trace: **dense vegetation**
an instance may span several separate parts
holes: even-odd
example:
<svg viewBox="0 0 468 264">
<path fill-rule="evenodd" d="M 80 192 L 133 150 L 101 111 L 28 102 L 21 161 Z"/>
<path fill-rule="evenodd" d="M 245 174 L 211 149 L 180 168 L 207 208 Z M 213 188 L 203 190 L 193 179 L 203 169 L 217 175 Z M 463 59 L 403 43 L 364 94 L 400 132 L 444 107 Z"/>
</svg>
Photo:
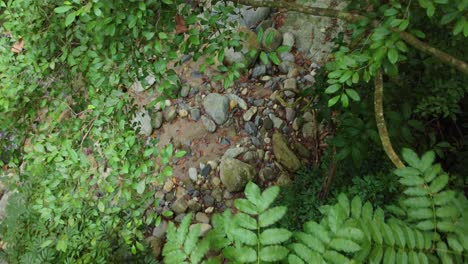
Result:
<svg viewBox="0 0 468 264">
<path fill-rule="evenodd" d="M 462 227 L 467 222 L 465 190 L 468 179 L 464 165 L 468 157 L 468 145 L 466 39 L 468 35 L 467 0 L 380 1 L 349 1 L 348 13 L 322 9 L 300 9 L 301 2 L 242 0 L 241 3 L 299 10 L 311 14 L 339 17 L 349 22 L 350 30 L 334 41 L 338 43 L 333 59 L 325 68 L 322 81 L 303 97 L 317 96 L 308 107 L 318 109 L 320 118 L 332 127 L 333 133 L 320 167 L 298 175 L 292 200 L 307 199 L 294 213 L 288 214 L 281 206 L 269 208 L 279 191 L 277 187 L 261 192 L 251 183 L 246 191 L 247 200 L 236 201 L 236 207 L 246 214 L 236 214 L 240 225 L 235 231 L 225 228 L 230 215 L 216 217 L 215 232 L 203 241 L 197 241 L 197 227 L 187 233 L 188 219 L 182 223 L 178 233 L 170 226 L 164 257 L 197 263 L 209 249 L 209 239 L 214 237 L 223 241 L 219 249 L 226 258 L 239 262 L 288 260 L 292 263 L 314 263 L 313 258 L 343 263 L 344 258 L 381 260 L 382 256 L 425 262 L 463 263 L 466 258 L 468 231 Z M 202 68 L 222 62 L 226 47 L 240 48 L 240 35 L 224 29 L 234 26 L 227 19 L 235 7 L 212 1 L 205 2 L 172 0 L 34 1 L 9 0 L 0 2 L 0 164 L 4 167 L 3 179 L 16 194 L 10 199 L 7 216 L 0 228 L 1 237 L 8 245 L 2 254 L 11 263 L 111 263 L 135 256 L 142 261 L 153 261 L 144 239 L 146 228 L 159 223 L 162 216 L 146 209 L 160 202 L 154 199 L 155 184 L 172 175 L 171 158 L 185 155 L 170 145 L 158 152 L 155 140 L 140 137 L 131 124 L 136 109 L 127 91 L 135 79 L 144 79 L 151 73 L 157 83 L 152 106 L 176 95 L 181 83 L 172 67 L 185 53 L 195 58 L 209 56 Z M 247 65 L 234 64 L 228 67 L 219 64 L 220 78 L 228 88 Z M 323 189 L 322 182 L 330 178 L 331 206 L 322 207 L 316 194 Z M 420 159 L 414 152 L 406 151 L 403 158 L 411 166 L 405 167 L 397 155 L 404 146 L 422 153 L 434 149 Z M 267 228 L 284 217 L 293 219 L 294 223 L 280 228 Z M 261 55 L 261 61 L 278 63 L 275 53 Z M 397 185 L 387 155 L 393 160 L 401 186 Z M 303 232 L 291 234 L 305 224 Z M 327 175 L 333 165 L 336 175 Z M 289 201 L 287 191 L 281 203 Z M 240 229 L 246 236 L 234 236 Z M 267 221 L 260 216 L 269 211 Z M 361 207 L 362 200 L 373 201 Z M 436 158 L 442 165 L 431 165 Z M 386 186 L 385 196 L 378 196 Z M 246 254 L 235 254 L 242 248 Z M 370 233 L 362 226 L 371 226 Z M 404 196 L 397 195 L 403 187 Z"/>
</svg>

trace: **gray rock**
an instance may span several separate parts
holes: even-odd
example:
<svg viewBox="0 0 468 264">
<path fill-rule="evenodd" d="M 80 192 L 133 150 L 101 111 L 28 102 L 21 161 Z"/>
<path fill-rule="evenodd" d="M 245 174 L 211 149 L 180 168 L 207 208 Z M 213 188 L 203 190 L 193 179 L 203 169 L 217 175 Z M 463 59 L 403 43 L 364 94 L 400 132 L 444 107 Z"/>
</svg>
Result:
<svg viewBox="0 0 468 264">
<path fill-rule="evenodd" d="M 195 220 L 199 223 L 204 223 L 208 224 L 210 221 L 210 219 L 207 214 L 206 214 L 202 212 L 198 212 L 195 216 Z"/>
<path fill-rule="evenodd" d="M 305 112 L 303 115 L 303 119 L 307 122 L 312 122 L 314 121 L 314 117 L 312 113 L 310 112 Z"/>
<path fill-rule="evenodd" d="M 252 78 L 256 78 L 255 79 L 262 76 L 266 74 L 266 66 L 264 65 L 256 65 L 252 71 Z"/>
<path fill-rule="evenodd" d="M 213 198 L 214 198 L 217 203 L 222 202 L 223 198 L 223 193 L 221 189 L 219 188 L 215 188 L 217 189 L 213 189 L 212 194 L 211 194 Z M 220 181 L 222 181 L 218 178 L 213 178 L 218 180 Z M 220 183 L 219 182 L 217 186 L 219 186 Z"/>
<path fill-rule="evenodd" d="M 183 197 L 178 199 L 172 204 L 171 209 L 177 214 L 181 214 L 185 212 L 187 210 L 188 206 L 187 202 Z"/>
<path fill-rule="evenodd" d="M 260 139 L 256 137 L 252 137 L 251 139 L 253 144 L 257 147 L 261 147 L 262 145 L 262 143 Z"/>
<path fill-rule="evenodd" d="M 134 129 L 139 129 L 139 134 L 144 136 L 148 136 L 151 135 L 152 131 L 151 119 L 148 113 L 145 109 L 143 109 L 135 114 L 134 118 L 133 118 L 132 122 Z"/>
<path fill-rule="evenodd" d="M 288 147 L 288 143 L 287 141 L 282 134 L 278 133 L 274 133 L 272 139 L 273 150 L 276 160 L 287 169 L 292 172 L 294 172 L 300 168 L 301 164 L 299 160 L 292 150 Z"/>
<path fill-rule="evenodd" d="M 302 127 L 304 120 L 303 122 L 303 118 L 299 117 L 298 117 L 293 120 L 292 126 L 295 131 L 298 131 Z"/>
<path fill-rule="evenodd" d="M 272 120 L 274 127 L 274 128 L 279 129 L 280 129 L 285 125 L 283 120 L 282 119 L 277 117 L 273 114 L 269 114 L 269 118 Z"/>
<path fill-rule="evenodd" d="M 229 99 L 225 96 L 215 93 L 210 93 L 204 98 L 203 105 L 205 110 L 218 125 L 220 125 L 224 124 L 227 119 L 228 115 L 229 103 Z"/>
<path fill-rule="evenodd" d="M 223 158 L 220 165 L 220 177 L 223 184 L 227 190 L 231 192 L 242 191 L 248 182 L 254 179 L 255 175 L 255 168 L 248 164 L 235 159 L 229 158 Z"/>
<path fill-rule="evenodd" d="M 142 81 L 135 81 L 130 88 L 130 91 L 137 93 L 143 92 L 144 91 L 151 87 L 155 82 L 155 78 L 154 75 L 150 74 Z"/>
<path fill-rule="evenodd" d="M 248 121 L 247 123 L 246 121 L 244 128 L 247 134 L 252 135 L 250 136 L 255 136 L 257 134 L 258 130 L 254 123 L 250 121 Z"/>
<path fill-rule="evenodd" d="M 181 90 L 181 96 L 183 97 L 187 97 L 190 91 L 190 86 L 186 85 L 183 85 L 182 89 Z"/>
<path fill-rule="evenodd" d="M 247 103 L 240 97 L 234 94 L 228 93 L 230 94 L 226 94 L 226 95 L 229 99 L 230 100 L 236 101 L 238 106 L 243 110 L 247 110 Z"/>
<path fill-rule="evenodd" d="M 253 8 L 249 6 L 244 6 L 239 10 L 238 14 L 240 14 L 231 18 L 237 21 L 243 26 L 250 28 L 255 28 L 259 23 L 267 18 L 270 13 L 270 8 L 266 7 Z"/>
<path fill-rule="evenodd" d="M 214 133 L 216 130 L 216 125 L 210 118 L 203 116 L 201 116 L 201 120 L 203 125 L 208 132 Z"/>
<path fill-rule="evenodd" d="M 253 106 L 244 113 L 243 116 L 244 121 L 250 121 L 252 118 L 257 112 L 258 108 L 255 106 Z"/>
<path fill-rule="evenodd" d="M 292 181 L 290 177 L 286 173 L 282 173 L 279 177 L 277 181 L 277 185 L 281 187 L 285 187 L 291 185 Z"/>
<path fill-rule="evenodd" d="M 259 173 L 260 178 L 264 180 L 272 180 L 276 178 L 276 173 L 274 169 L 268 166 L 262 168 Z"/>
<path fill-rule="evenodd" d="M 290 62 L 294 63 L 295 62 L 295 58 L 293 54 L 290 52 L 282 52 L 284 53 L 280 53 L 279 56 L 281 60 L 281 61 L 286 62 Z"/>
<path fill-rule="evenodd" d="M 304 138 L 311 139 L 316 135 L 316 131 L 317 132 L 315 127 L 314 122 L 308 122 L 304 124 L 302 128 L 302 133 Z"/>
<path fill-rule="evenodd" d="M 263 105 L 265 101 L 262 97 L 261 99 L 258 99 L 254 100 L 254 101 L 253 105 L 258 107 Z"/>
<path fill-rule="evenodd" d="M 193 167 L 191 167 L 190 169 L 189 167 L 188 174 L 190 179 L 195 182 L 197 181 L 197 177 L 198 173 L 197 174 L 197 169 Z"/>
<path fill-rule="evenodd" d="M 295 43 L 295 39 L 293 34 L 289 32 L 285 32 L 283 35 L 283 40 L 282 45 L 286 46 L 293 47 Z"/>
<path fill-rule="evenodd" d="M 149 243 L 151 246 L 153 253 L 153 255 L 156 259 L 157 258 L 160 256 L 161 250 L 164 245 L 164 243 L 163 239 L 152 237 L 148 239 Z M 4 263 L 2 263 L 0 262 L 2 264 Z"/>
<path fill-rule="evenodd" d="M 274 125 L 272 120 L 268 117 L 267 117 L 265 118 L 264 118 L 263 122 L 263 126 L 266 130 L 270 130 L 273 129 L 273 125 Z"/>
<path fill-rule="evenodd" d="M 155 129 L 159 129 L 162 125 L 163 121 L 163 113 L 159 111 L 160 112 L 156 112 L 154 116 L 153 125 Z"/>
<path fill-rule="evenodd" d="M 167 122 L 171 122 L 176 118 L 177 114 L 176 107 L 172 106 L 168 107 L 167 106 L 164 110 L 164 118 Z"/>
<path fill-rule="evenodd" d="M 209 207 L 214 205 L 214 198 L 210 195 L 207 195 L 203 196 L 203 201 L 206 207 Z"/>
<path fill-rule="evenodd" d="M 228 158 L 235 158 L 241 154 L 247 151 L 247 148 L 243 147 L 236 147 L 226 150 L 226 151 L 223 156 L 223 159 Z"/>
<path fill-rule="evenodd" d="M 283 74 L 287 74 L 291 69 L 295 67 L 295 64 L 293 62 L 287 61 L 282 61 L 278 66 L 279 72 Z"/>
<path fill-rule="evenodd" d="M 170 192 L 168 193 L 166 193 L 165 196 L 165 201 L 169 202 L 169 203 L 175 200 L 176 197 L 175 197 L 174 193 Z"/>
<path fill-rule="evenodd" d="M 225 137 L 222 137 L 220 143 L 222 145 L 230 145 L 231 144 L 230 140 Z"/>
<path fill-rule="evenodd" d="M 184 213 L 176 215 L 176 218 L 175 216 L 174 220 L 176 223 L 181 223 L 184 218 L 186 215 L 187 214 Z"/>
<path fill-rule="evenodd" d="M 314 82 L 315 84 L 315 77 L 309 74 L 308 74 L 303 77 L 304 79 L 304 80 L 308 81 L 308 82 L 313 84 Z"/>
<path fill-rule="evenodd" d="M 253 151 L 250 151 L 246 152 L 243 156 L 243 160 L 246 162 L 252 161 L 253 160 L 255 156 L 255 152 Z"/>
<path fill-rule="evenodd" d="M 261 44 L 262 44 L 263 49 L 268 52 L 270 52 L 274 51 L 281 45 L 282 41 L 282 35 L 279 31 L 274 28 L 271 27 L 267 29 L 264 32 Z M 274 36 L 272 38 L 272 39 L 271 43 L 267 43 L 267 40 L 270 35 Z"/>
<path fill-rule="evenodd" d="M 211 171 L 212 167 L 211 169 L 211 165 L 208 164 L 204 166 L 201 170 L 200 175 L 204 177 L 208 176 Z"/>
<path fill-rule="evenodd" d="M 7 191 L 6 190 L 3 194 L 3 195 L 0 200 L 0 220 L 4 219 L 6 215 L 6 208 L 8 204 L 9 199 L 11 195 L 11 192 Z"/>
<path fill-rule="evenodd" d="M 286 90 L 296 90 L 297 88 L 297 82 L 295 78 L 289 78 L 284 81 L 283 88 Z"/>
<path fill-rule="evenodd" d="M 192 108 L 190 111 L 190 118 L 194 121 L 198 121 L 200 118 L 200 110 L 197 108 Z"/>
<path fill-rule="evenodd" d="M 159 238 L 164 238 L 167 230 L 168 224 L 166 220 L 162 220 L 159 225 L 154 228 L 152 233 L 154 237 Z"/>
<path fill-rule="evenodd" d="M 287 121 L 290 122 L 294 120 L 296 113 L 296 112 L 293 108 L 287 107 L 285 110 L 285 116 Z"/>
<path fill-rule="evenodd" d="M 188 204 L 188 207 L 191 212 L 195 212 L 200 211 L 201 207 L 201 206 L 198 200 L 192 200 L 194 199 L 190 200 L 189 200 L 187 204 Z M 192 195 L 195 196 L 197 195 Z"/>
</svg>

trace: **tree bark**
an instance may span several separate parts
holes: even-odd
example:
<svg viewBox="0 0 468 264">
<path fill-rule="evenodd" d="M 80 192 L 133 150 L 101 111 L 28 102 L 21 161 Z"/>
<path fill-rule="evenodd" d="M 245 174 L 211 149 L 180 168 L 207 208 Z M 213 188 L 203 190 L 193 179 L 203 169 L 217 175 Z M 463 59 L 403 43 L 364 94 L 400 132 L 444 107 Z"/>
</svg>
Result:
<svg viewBox="0 0 468 264">
<path fill-rule="evenodd" d="M 288 2 L 284 0 L 231 0 L 236 3 L 257 7 L 266 7 L 287 9 L 289 11 L 295 11 L 311 15 L 317 16 L 338 18 L 350 22 L 354 22 L 360 19 L 365 19 L 366 17 L 356 14 L 334 9 L 314 7 L 305 5 L 302 5 L 295 2 Z M 453 67 L 464 74 L 468 74 L 468 65 L 467 63 L 452 56 L 420 40 L 409 33 L 405 32 L 400 32 L 400 37 L 407 43 L 417 49 L 433 56 L 440 60 L 442 62 Z"/>
<path fill-rule="evenodd" d="M 374 104 L 375 116 L 379 135 L 385 152 L 392 162 L 397 168 L 401 168 L 405 167 L 405 166 L 398 156 L 394 150 L 389 137 L 384 117 L 383 106 L 383 79 L 381 70 L 378 71 L 375 77 L 375 83 Z"/>
</svg>

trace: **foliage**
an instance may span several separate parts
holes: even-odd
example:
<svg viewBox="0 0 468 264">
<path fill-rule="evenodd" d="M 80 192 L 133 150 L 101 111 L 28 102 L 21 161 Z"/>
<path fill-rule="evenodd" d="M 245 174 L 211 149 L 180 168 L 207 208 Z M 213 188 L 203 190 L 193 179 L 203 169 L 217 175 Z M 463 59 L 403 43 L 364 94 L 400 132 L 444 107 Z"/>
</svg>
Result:
<svg viewBox="0 0 468 264">
<path fill-rule="evenodd" d="M 403 156 L 409 166 L 395 171 L 401 185 L 405 187 L 400 204 L 386 207 L 389 214 L 379 207 L 375 207 L 369 202 L 365 202 L 357 195 L 351 200 L 343 193 L 338 196 L 335 204 L 322 206 L 320 210 L 323 215 L 319 221 L 310 220 L 304 224 L 303 230 L 292 233 L 286 229 L 269 227 L 287 214 L 286 207 L 277 206 L 269 208 L 279 191 L 278 187 L 270 187 L 262 193 L 254 183 L 248 183 L 245 192 L 247 199 L 237 199 L 234 204 L 239 211 L 233 215 L 229 210 L 220 215 L 214 215 L 214 228 L 207 237 L 211 243 L 211 248 L 216 252 L 221 250 L 223 257 L 236 263 L 271 262 L 285 260 L 289 263 L 414 263 L 464 263 L 468 249 L 468 231 L 464 223 L 466 223 L 468 201 L 464 195 L 448 188 L 448 175 L 442 171 L 439 164 L 433 164 L 435 156 L 434 152 L 428 152 L 420 158 L 412 150 L 404 149 Z M 182 247 L 186 231 L 177 238 L 174 228 L 168 242 L 172 245 L 177 240 L 180 249 Z M 187 230 L 189 220 L 185 219 L 181 230 Z"/>
</svg>

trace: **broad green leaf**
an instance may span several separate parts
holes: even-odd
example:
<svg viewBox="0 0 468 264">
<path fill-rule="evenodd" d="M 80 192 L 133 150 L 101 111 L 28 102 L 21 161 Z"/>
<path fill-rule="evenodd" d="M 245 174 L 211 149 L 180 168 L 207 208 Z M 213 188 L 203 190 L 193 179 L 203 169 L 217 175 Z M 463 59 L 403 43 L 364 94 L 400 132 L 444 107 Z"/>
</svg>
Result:
<svg viewBox="0 0 468 264">
<path fill-rule="evenodd" d="M 336 234 L 337 237 L 349 239 L 357 241 L 364 239 L 364 234 L 359 228 L 349 227 L 345 226 L 345 227 L 340 228 Z"/>
<path fill-rule="evenodd" d="M 257 210 L 254 204 L 253 204 L 249 201 L 245 199 L 236 199 L 234 203 L 235 207 L 243 212 L 247 213 L 248 214 L 255 215 L 257 214 Z"/>
<path fill-rule="evenodd" d="M 291 264 L 306 264 L 303 260 L 294 254 L 289 254 L 288 257 L 288 263 Z"/>
<path fill-rule="evenodd" d="M 188 254 L 190 254 L 196 246 L 201 229 L 201 225 L 200 224 L 196 224 L 192 227 L 191 227 L 189 232 L 184 243 L 184 251 Z"/>
<path fill-rule="evenodd" d="M 329 246 L 334 249 L 345 252 L 350 253 L 352 253 L 360 250 L 361 248 L 358 244 L 351 240 L 340 238 L 334 238 L 336 239 L 332 239 Z"/>
<path fill-rule="evenodd" d="M 391 247 L 387 247 L 384 254 L 383 263 L 386 264 L 392 264 L 397 262 L 395 262 L 396 258 L 396 254 L 395 250 Z"/>
<path fill-rule="evenodd" d="M 419 164 L 418 169 L 423 172 L 430 168 L 433 163 L 435 159 L 435 152 L 433 151 L 428 151 L 430 152 L 426 152 L 421 158 L 421 162 Z"/>
<path fill-rule="evenodd" d="M 278 195 L 280 191 L 280 188 L 277 186 L 271 186 L 262 192 L 260 205 L 257 206 L 260 211 L 262 212 L 268 208 L 271 205 Z"/>
<path fill-rule="evenodd" d="M 259 56 L 261 61 L 262 61 L 263 64 L 267 65 L 269 60 L 268 59 L 268 55 L 263 51 L 262 51 Z"/>
<path fill-rule="evenodd" d="M 422 221 L 417 224 L 416 223 L 416 228 L 421 229 L 419 230 L 427 231 L 435 229 L 435 225 L 436 226 L 433 221 L 434 220 L 424 220 L 426 221 Z"/>
<path fill-rule="evenodd" d="M 404 248 L 406 244 L 406 239 L 404 235 L 404 233 L 400 225 L 391 223 L 391 224 L 388 225 L 390 226 L 393 233 L 396 245 L 397 245 L 402 248 Z"/>
<path fill-rule="evenodd" d="M 268 246 L 261 249 L 259 253 L 260 258 L 262 261 L 273 262 L 279 261 L 285 258 L 288 254 L 288 249 L 282 246 Z"/>
<path fill-rule="evenodd" d="M 404 194 L 411 196 L 424 196 L 429 194 L 428 189 L 426 188 L 421 187 L 417 186 L 419 187 L 411 187 L 404 190 Z"/>
<path fill-rule="evenodd" d="M 407 177 L 403 177 L 399 179 L 399 181 L 402 185 L 409 186 L 420 186 L 424 184 L 425 182 L 423 178 L 418 176 L 409 176 Z"/>
<path fill-rule="evenodd" d="M 360 97 L 359 95 L 354 89 L 348 88 L 349 89 L 345 89 L 346 94 L 353 100 L 356 101 L 360 101 Z"/>
<path fill-rule="evenodd" d="M 349 106 L 349 99 L 347 95 L 348 94 L 342 94 L 340 98 L 341 103 L 344 108 L 345 106 L 345 108 Z"/>
<path fill-rule="evenodd" d="M 249 182 L 246 187 L 244 192 L 246 197 L 252 204 L 257 205 L 261 203 L 261 193 L 260 189 L 257 185 L 252 182 Z"/>
<path fill-rule="evenodd" d="M 338 197 L 338 202 L 342 209 L 344 210 L 346 218 L 347 217 L 349 217 L 350 209 L 350 202 L 347 196 L 343 193 L 341 193 Z"/>
<path fill-rule="evenodd" d="M 268 54 L 268 55 L 271 60 L 275 65 L 279 65 L 281 62 L 276 53 L 275 52 L 271 52 L 269 53 Z"/>
<path fill-rule="evenodd" d="M 433 200 L 436 205 L 444 205 L 452 201 L 455 197 L 455 191 L 449 190 L 448 191 L 444 191 L 436 194 L 433 196 Z"/>
<path fill-rule="evenodd" d="M 383 240 L 385 243 L 386 244 L 392 246 L 395 244 L 395 239 L 393 235 L 393 232 L 390 226 L 383 222 L 381 222 L 380 225 L 381 230 L 382 234 Z"/>
<path fill-rule="evenodd" d="M 304 230 L 308 233 L 313 235 L 317 237 L 323 242 L 328 244 L 330 241 L 331 240 L 327 230 L 326 231 L 325 227 L 313 221 L 309 221 L 304 224 Z"/>
<path fill-rule="evenodd" d="M 369 256 L 369 263 L 381 263 L 381 262 L 383 255 L 383 249 L 382 245 L 378 244 L 375 244 L 371 251 L 370 255 Z"/>
<path fill-rule="evenodd" d="M 76 13 L 74 12 L 72 12 L 68 14 L 65 19 L 65 26 L 67 26 L 71 25 L 74 21 L 76 17 Z"/>
<path fill-rule="evenodd" d="M 436 213 L 437 217 L 446 218 L 454 218 L 459 216 L 460 212 L 458 208 L 452 205 L 445 205 L 436 209 Z"/>
<path fill-rule="evenodd" d="M 137 184 L 136 189 L 138 194 L 143 194 L 144 190 L 145 190 L 146 186 L 145 180 L 142 180 Z"/>
<path fill-rule="evenodd" d="M 433 218 L 433 212 L 431 208 L 415 208 L 408 211 L 408 215 L 410 218 L 419 220 L 422 219 L 428 219 Z"/>
<path fill-rule="evenodd" d="M 266 245 L 279 244 L 283 242 L 284 242 L 290 238 L 292 234 L 289 230 L 282 228 L 270 228 L 272 229 L 267 229 L 260 234 L 260 242 L 262 245 Z"/>
<path fill-rule="evenodd" d="M 315 263 L 314 260 L 314 256 L 319 255 L 304 245 L 300 243 L 294 243 L 289 246 L 291 250 L 301 258 L 307 263 Z"/>
<path fill-rule="evenodd" d="M 414 197 L 408 198 L 403 201 L 403 204 L 410 207 L 417 208 L 426 207 L 426 208 L 431 206 L 432 204 L 430 198 L 423 196 L 421 197 Z"/>
<path fill-rule="evenodd" d="M 342 254 L 337 252 L 333 250 L 327 250 L 323 255 L 324 259 L 328 260 L 330 262 L 326 262 L 328 263 L 341 264 L 350 263 L 350 260 Z M 317 263 L 315 262 L 309 262 L 312 263 Z"/>
<path fill-rule="evenodd" d="M 64 6 L 56 7 L 54 10 L 54 12 L 60 14 L 60 13 L 64 13 L 68 11 L 74 7 L 70 5 L 66 5 L 68 6 Z"/>
<path fill-rule="evenodd" d="M 362 213 L 362 218 L 365 219 L 371 220 L 373 217 L 373 209 L 372 205 L 368 202 L 366 202 L 362 208 L 361 215 Z"/>
<path fill-rule="evenodd" d="M 351 202 L 351 214 L 353 218 L 359 219 L 361 215 L 362 203 L 362 201 L 360 197 L 359 196 L 355 196 Z"/>
<path fill-rule="evenodd" d="M 105 207 L 103 202 L 102 201 L 98 201 L 98 209 L 100 212 L 104 212 L 105 211 Z"/>
<path fill-rule="evenodd" d="M 400 168 L 395 170 L 394 173 L 395 174 L 398 176 L 403 177 L 408 177 L 408 178 L 420 175 L 420 173 L 417 169 L 410 167 L 403 167 L 405 168 Z"/>
<path fill-rule="evenodd" d="M 341 96 L 339 95 L 338 95 L 334 97 L 330 99 L 329 99 L 328 103 L 328 107 L 331 107 L 335 105 L 339 100 Z"/>
<path fill-rule="evenodd" d="M 275 223 L 281 219 L 285 214 L 287 210 L 288 209 L 284 206 L 278 206 L 269 209 L 260 214 L 258 219 L 260 227 L 266 227 L 271 225 Z"/>
<path fill-rule="evenodd" d="M 253 232 L 249 230 L 242 228 L 236 228 L 233 230 L 233 234 L 236 239 L 236 240 L 248 245 L 257 245 L 257 239 L 258 241 L 257 235 Z"/>
<path fill-rule="evenodd" d="M 412 150 L 407 148 L 403 148 L 402 153 L 403 159 L 411 166 L 417 169 L 420 162 L 420 160 L 417 154 Z"/>
<path fill-rule="evenodd" d="M 294 234 L 294 236 L 295 238 L 307 246 L 311 249 L 318 252 L 318 253 L 322 253 L 325 251 L 325 247 L 323 243 L 317 238 L 309 234 L 302 232 L 298 232 Z"/>
<path fill-rule="evenodd" d="M 395 64 L 398 60 L 398 53 L 397 49 L 393 48 L 390 48 L 387 55 L 389 60 L 392 64 Z"/>
<path fill-rule="evenodd" d="M 326 94 L 332 94 L 336 92 L 340 89 L 341 89 L 342 86 L 339 84 L 333 84 L 328 87 L 327 88 L 325 91 Z"/>
<path fill-rule="evenodd" d="M 449 180 L 449 176 L 446 174 L 442 174 L 434 179 L 431 183 L 429 187 L 429 191 L 434 194 L 439 192 L 440 191 L 447 185 Z"/>
<path fill-rule="evenodd" d="M 371 235 L 372 238 L 376 243 L 381 245 L 383 243 L 383 239 L 382 234 L 379 227 L 378 223 L 374 222 L 376 221 L 367 220 L 366 222 L 369 228 Z"/>
<path fill-rule="evenodd" d="M 235 218 L 236 223 L 240 226 L 251 230 L 256 230 L 257 228 L 257 223 L 255 219 L 248 215 L 243 213 L 237 213 L 234 218 Z"/>
<path fill-rule="evenodd" d="M 456 235 L 452 234 L 448 234 L 447 239 L 447 240 L 449 247 L 459 254 L 463 252 L 464 249 L 462 245 L 459 241 Z"/>
</svg>

